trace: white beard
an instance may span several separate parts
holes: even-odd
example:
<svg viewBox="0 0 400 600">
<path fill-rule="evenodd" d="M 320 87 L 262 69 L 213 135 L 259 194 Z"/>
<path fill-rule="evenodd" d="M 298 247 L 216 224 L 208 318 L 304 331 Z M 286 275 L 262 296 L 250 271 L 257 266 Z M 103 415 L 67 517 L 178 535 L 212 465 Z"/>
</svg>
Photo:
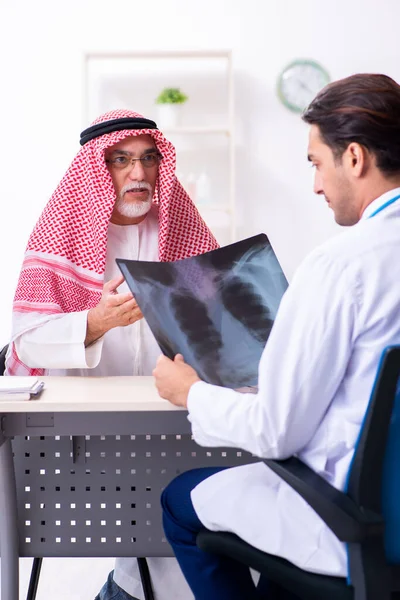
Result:
<svg viewBox="0 0 400 600">
<path fill-rule="evenodd" d="M 146 201 L 134 202 L 127 202 L 122 198 L 118 198 L 115 204 L 115 210 L 120 214 L 126 217 L 130 218 L 134 218 L 146 215 L 150 211 L 152 204 L 152 197 L 149 193 L 149 197 Z"/>
<path fill-rule="evenodd" d="M 115 210 L 122 215 L 129 218 L 137 218 L 145 215 L 150 211 L 152 204 L 152 190 L 150 185 L 146 182 L 138 183 L 140 182 L 133 182 L 126 185 L 121 191 L 115 203 Z M 124 201 L 125 193 L 131 190 L 140 189 L 146 188 L 148 191 L 148 197 L 146 201 L 132 202 Z"/>
</svg>

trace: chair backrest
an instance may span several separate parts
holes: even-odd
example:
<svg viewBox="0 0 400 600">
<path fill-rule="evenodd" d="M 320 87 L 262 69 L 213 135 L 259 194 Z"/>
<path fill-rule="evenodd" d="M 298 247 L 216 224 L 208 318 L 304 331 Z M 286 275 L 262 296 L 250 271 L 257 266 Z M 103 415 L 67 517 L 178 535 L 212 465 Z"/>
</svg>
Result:
<svg viewBox="0 0 400 600">
<path fill-rule="evenodd" d="M 386 557 L 389 563 L 400 565 L 400 380 L 399 380 L 395 397 L 387 442 L 386 452 L 383 471 L 382 490 L 382 511 L 385 521 L 385 549 Z"/>
<path fill-rule="evenodd" d="M 363 423 L 350 470 L 346 490 L 359 506 L 372 510 L 383 515 L 385 522 L 385 548 L 386 560 L 391 564 L 400 564 L 400 388 L 399 384 L 400 370 L 400 345 L 386 348 L 382 355 L 367 411 Z"/>
<path fill-rule="evenodd" d="M 8 349 L 8 345 L 7 345 L 3 347 L 0 352 L 0 375 L 1 377 L 4 373 L 5 369 L 5 364 L 6 354 Z"/>
</svg>

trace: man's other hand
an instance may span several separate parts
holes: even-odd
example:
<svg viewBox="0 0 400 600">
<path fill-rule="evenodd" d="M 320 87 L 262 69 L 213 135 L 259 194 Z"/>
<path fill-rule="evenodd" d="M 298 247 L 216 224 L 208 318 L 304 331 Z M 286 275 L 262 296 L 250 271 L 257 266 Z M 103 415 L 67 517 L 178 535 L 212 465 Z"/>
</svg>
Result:
<svg viewBox="0 0 400 600">
<path fill-rule="evenodd" d="M 108 331 L 114 327 L 125 326 L 132 324 L 144 317 L 143 316 L 131 292 L 123 293 L 118 293 L 116 288 L 124 282 L 124 277 L 121 275 L 111 280 L 104 284 L 101 300 L 97 306 L 89 310 L 87 321 L 87 329 L 85 341 L 85 346 L 89 345 L 98 339 Z"/>
<path fill-rule="evenodd" d="M 161 397 L 168 400 L 175 405 L 185 407 L 187 407 L 187 399 L 190 388 L 196 381 L 201 381 L 196 372 L 192 367 L 185 363 L 183 356 L 180 354 L 176 354 L 174 361 L 162 355 L 158 358 L 156 366 L 153 372 L 157 389 Z"/>
</svg>

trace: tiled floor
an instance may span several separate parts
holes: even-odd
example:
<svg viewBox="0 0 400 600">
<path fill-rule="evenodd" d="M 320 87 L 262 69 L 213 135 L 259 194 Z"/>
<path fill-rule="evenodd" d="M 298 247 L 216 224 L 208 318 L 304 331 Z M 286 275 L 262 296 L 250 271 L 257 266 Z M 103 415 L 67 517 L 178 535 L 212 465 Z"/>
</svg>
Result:
<svg viewBox="0 0 400 600">
<path fill-rule="evenodd" d="M 113 569 L 114 559 L 110 558 L 83 559 L 47 558 L 43 562 L 36 600 L 93 600 L 108 576 L 109 571 Z M 31 559 L 20 559 L 20 600 L 25 600 L 28 586 L 32 561 Z"/>
</svg>

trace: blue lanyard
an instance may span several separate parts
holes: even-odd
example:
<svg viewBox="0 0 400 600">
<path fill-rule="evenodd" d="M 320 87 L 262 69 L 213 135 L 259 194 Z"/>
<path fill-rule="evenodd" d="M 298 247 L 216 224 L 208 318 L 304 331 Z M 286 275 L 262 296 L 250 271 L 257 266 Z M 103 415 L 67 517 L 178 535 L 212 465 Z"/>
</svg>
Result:
<svg viewBox="0 0 400 600">
<path fill-rule="evenodd" d="M 373 212 L 368 218 L 372 218 L 373 217 L 390 205 L 392 204 L 400 198 L 400 195 L 398 195 L 390 199 L 385 203 Z"/>
</svg>

